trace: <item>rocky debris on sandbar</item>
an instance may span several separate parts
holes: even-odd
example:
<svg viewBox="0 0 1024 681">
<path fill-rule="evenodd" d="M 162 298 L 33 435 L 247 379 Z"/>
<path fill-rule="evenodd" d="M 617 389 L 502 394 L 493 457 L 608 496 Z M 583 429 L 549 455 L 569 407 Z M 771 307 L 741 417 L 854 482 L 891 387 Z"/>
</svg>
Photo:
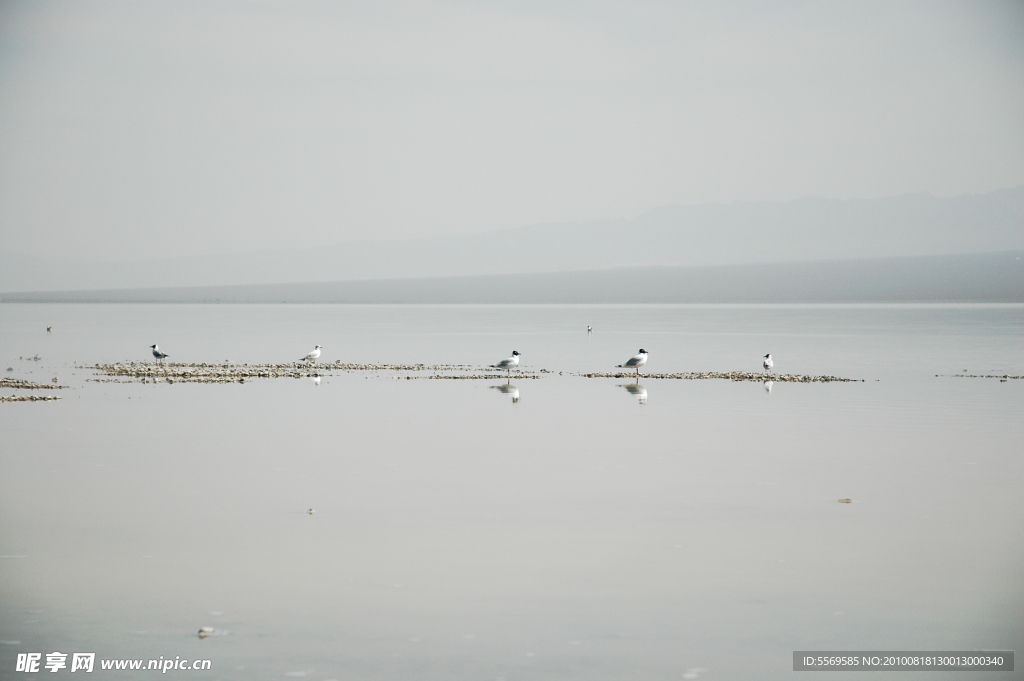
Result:
<svg viewBox="0 0 1024 681">
<path fill-rule="evenodd" d="M 27 402 L 50 401 L 60 400 L 62 398 L 57 395 L 48 395 L 44 396 L 36 395 L 13 395 L 11 396 L 0 396 L 0 402 Z"/>
<path fill-rule="evenodd" d="M 464 380 L 487 379 L 508 379 L 509 375 L 492 373 L 490 374 L 472 374 L 442 375 L 438 374 L 427 376 L 407 376 L 406 379 L 418 379 L 422 378 L 431 379 L 447 379 Z M 520 379 L 537 379 L 541 378 L 539 375 L 526 373 L 512 373 L 511 376 Z"/>
<path fill-rule="evenodd" d="M 962 374 L 942 375 L 934 375 L 937 377 L 953 377 L 976 378 L 997 378 L 1003 381 L 1014 379 L 1018 380 L 1024 378 L 1024 376 L 1018 375 L 1008 375 L 1010 374 L 996 375 L 992 374 L 982 375 L 965 374 L 961 373 Z"/>
<path fill-rule="evenodd" d="M 771 374 L 756 372 L 731 371 L 733 372 L 695 372 L 673 373 L 640 373 L 638 378 L 647 379 L 670 379 L 693 380 L 718 379 L 736 381 L 747 381 L 762 382 L 768 380 L 779 382 L 821 383 L 828 382 L 863 382 L 863 379 L 853 379 L 834 376 L 819 376 L 784 374 Z M 593 373 L 579 373 L 574 375 L 589 378 L 637 378 L 637 372 L 597 372 Z"/>
<path fill-rule="evenodd" d="M 242 383 L 259 378 L 316 378 L 336 372 L 399 372 L 413 375 L 399 375 L 394 378 L 411 380 L 417 379 L 471 380 L 509 378 L 505 372 L 491 372 L 468 365 L 389 364 L 313 363 L 296 362 L 284 364 L 241 364 L 230 362 L 215 364 L 197 363 L 128 362 L 111 364 L 99 364 L 77 367 L 92 370 L 98 374 L 110 378 L 92 378 L 87 380 L 94 382 L 125 383 Z M 688 380 L 717 379 L 759 382 L 763 381 L 813 383 L 838 382 L 864 382 L 859 380 L 834 376 L 817 376 L 734 371 L 723 372 L 641 373 L 639 377 L 645 379 L 679 379 Z M 590 378 L 636 379 L 637 373 L 627 372 L 558 373 Z M 518 379 L 537 379 L 554 372 L 544 369 L 535 372 L 517 371 L 511 375 Z M 61 387 L 33 383 L 34 387 Z"/>
<path fill-rule="evenodd" d="M 4 378 L 0 378 L 0 389 L 59 389 L 68 387 L 52 383 L 47 384 L 34 382 L 21 379 Z"/>
<path fill-rule="evenodd" d="M 101 375 L 117 377 L 113 379 L 89 379 L 95 382 L 160 382 L 235 383 L 257 378 L 316 378 L 338 371 L 354 372 L 359 371 L 465 371 L 470 367 L 462 365 L 354 364 L 338 362 L 329 363 L 239 364 L 232 362 L 223 364 L 147 362 L 132 362 L 128 363 L 102 364 L 79 367 L 93 370 Z"/>
</svg>

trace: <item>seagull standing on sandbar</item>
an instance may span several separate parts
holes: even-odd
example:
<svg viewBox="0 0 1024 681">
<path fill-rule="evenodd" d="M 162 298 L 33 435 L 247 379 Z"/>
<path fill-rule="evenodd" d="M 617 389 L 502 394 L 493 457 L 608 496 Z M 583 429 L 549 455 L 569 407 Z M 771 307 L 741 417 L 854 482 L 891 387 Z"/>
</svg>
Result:
<svg viewBox="0 0 1024 681">
<path fill-rule="evenodd" d="M 320 357 L 321 353 L 322 346 L 316 345 L 314 349 L 307 354 L 307 355 L 299 361 L 314 362 Z"/>
<path fill-rule="evenodd" d="M 763 360 L 763 364 L 764 372 L 771 372 L 773 365 L 773 361 L 770 353 L 764 356 Z"/>
<path fill-rule="evenodd" d="M 511 368 L 517 367 L 519 363 L 520 353 L 517 351 L 513 351 L 511 356 L 493 365 L 489 365 L 491 368 L 506 369 L 510 377 Z"/>
<path fill-rule="evenodd" d="M 636 370 L 637 376 L 639 376 L 639 370 L 646 362 L 648 358 L 648 352 L 642 348 L 638 351 L 638 354 L 632 357 L 623 364 L 615 366 L 618 368 L 635 368 Z"/>
<path fill-rule="evenodd" d="M 158 346 L 159 345 L 155 344 L 151 346 L 153 356 L 157 361 L 162 360 L 168 357 L 169 355 L 159 350 Z"/>
</svg>

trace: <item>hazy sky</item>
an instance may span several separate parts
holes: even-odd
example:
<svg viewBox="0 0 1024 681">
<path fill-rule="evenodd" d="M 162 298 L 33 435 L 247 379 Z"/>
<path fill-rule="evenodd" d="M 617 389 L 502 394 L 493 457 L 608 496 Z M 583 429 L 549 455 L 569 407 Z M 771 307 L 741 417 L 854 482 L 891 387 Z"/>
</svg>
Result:
<svg viewBox="0 0 1024 681">
<path fill-rule="evenodd" d="M 787 200 L 807 195 L 863 198 L 922 191 L 942 195 L 981 192 L 1024 183 L 1024 2 L 598 2 L 433 2 L 427 3 L 259 1 L 0 2 L 0 250 L 65 258 L 131 258 L 308 246 L 349 240 L 463 234 L 543 222 L 632 217 L 661 204 L 739 200 Z"/>
</svg>

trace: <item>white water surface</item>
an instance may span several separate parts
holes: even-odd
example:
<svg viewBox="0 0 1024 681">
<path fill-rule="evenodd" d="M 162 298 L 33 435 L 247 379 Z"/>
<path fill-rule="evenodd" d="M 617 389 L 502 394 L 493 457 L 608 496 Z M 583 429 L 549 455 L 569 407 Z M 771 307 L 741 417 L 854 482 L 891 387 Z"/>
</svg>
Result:
<svg viewBox="0 0 1024 681">
<path fill-rule="evenodd" d="M 951 373 L 1024 375 L 1024 305 L 573 306 L 4 305 L 0 307 L 0 369 L 2 376 L 65 384 L 60 402 L 0 403 L 0 678 L 12 677 L 17 652 L 95 652 L 100 659 L 210 658 L 212 671 L 167 673 L 189 679 L 579 679 L 790 679 L 793 650 L 899 650 L 1024 649 L 1024 380 L 950 377 Z M 524 371 L 550 370 L 539 379 L 409 380 L 392 372 L 335 373 L 320 380 L 272 379 L 231 385 L 98 383 L 86 364 L 149 360 L 153 343 L 180 362 L 287 362 L 322 344 L 322 361 L 485 365 L 518 349 Z M 611 370 L 642 347 L 651 352 L 645 372 L 756 370 L 771 351 L 777 372 L 846 376 L 865 382 L 810 384 L 668 380 L 586 379 L 571 373 Z M 92 679 L 125 679 L 131 673 L 95 671 Z M 1019 672 L 983 675 L 992 681 L 1019 677 Z M 200 641 L 199 627 L 213 626 L 218 634 Z M 965 679 L 963 673 L 931 674 L 929 678 Z"/>
</svg>

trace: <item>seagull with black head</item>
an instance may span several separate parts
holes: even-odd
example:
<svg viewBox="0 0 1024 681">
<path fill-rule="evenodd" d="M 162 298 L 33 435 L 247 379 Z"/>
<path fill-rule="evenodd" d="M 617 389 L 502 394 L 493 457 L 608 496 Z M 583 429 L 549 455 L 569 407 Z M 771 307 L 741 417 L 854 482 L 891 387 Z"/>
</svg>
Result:
<svg viewBox="0 0 1024 681">
<path fill-rule="evenodd" d="M 521 354 L 517 351 L 513 350 L 511 356 L 493 365 L 488 365 L 492 368 L 505 369 L 510 377 L 511 368 L 517 367 L 519 363 Z"/>
<path fill-rule="evenodd" d="M 640 368 L 645 364 L 648 358 L 648 353 L 645 349 L 641 348 L 638 353 L 629 359 L 624 364 L 616 365 L 619 368 L 635 368 L 638 377 Z"/>
</svg>

